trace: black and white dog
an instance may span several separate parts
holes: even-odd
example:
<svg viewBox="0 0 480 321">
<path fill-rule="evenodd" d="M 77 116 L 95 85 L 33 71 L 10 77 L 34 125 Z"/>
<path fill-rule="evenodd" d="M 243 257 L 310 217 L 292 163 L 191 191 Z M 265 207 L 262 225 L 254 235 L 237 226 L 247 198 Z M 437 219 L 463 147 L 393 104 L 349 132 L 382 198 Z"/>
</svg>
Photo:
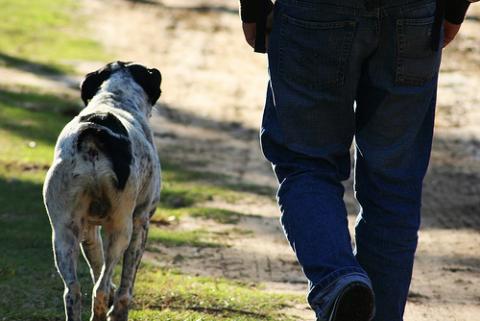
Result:
<svg viewBox="0 0 480 321">
<path fill-rule="evenodd" d="M 81 321 L 81 292 L 76 270 L 80 247 L 91 269 L 94 284 L 91 320 L 98 321 L 111 320 L 127 321 L 135 277 L 145 246 L 150 219 L 156 208 L 160 193 L 160 166 L 157 152 L 148 123 L 152 108 L 160 95 L 161 73 L 156 69 L 149 69 L 139 64 L 115 62 L 87 75 L 81 86 L 81 95 L 86 107 L 63 129 L 56 144 L 53 164 L 46 177 L 43 194 L 53 233 L 53 244 L 56 266 L 65 284 L 64 302 L 67 321 Z M 111 281 L 115 265 L 123 257 L 121 282 L 116 292 Z M 103 230 L 103 243 L 100 233 L 100 226 Z"/>
</svg>

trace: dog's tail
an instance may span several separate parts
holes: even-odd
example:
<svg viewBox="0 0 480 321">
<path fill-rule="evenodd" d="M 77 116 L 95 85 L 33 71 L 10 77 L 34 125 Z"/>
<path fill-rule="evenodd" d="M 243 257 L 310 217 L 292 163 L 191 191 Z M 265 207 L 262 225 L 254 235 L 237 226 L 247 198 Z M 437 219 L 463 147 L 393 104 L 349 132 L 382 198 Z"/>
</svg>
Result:
<svg viewBox="0 0 480 321">
<path fill-rule="evenodd" d="M 105 113 L 101 114 L 95 113 L 90 115 L 82 116 L 80 121 L 85 123 L 79 130 L 77 141 L 77 150 L 81 153 L 85 155 L 85 159 L 95 162 L 102 154 L 109 160 L 116 179 L 116 186 L 118 190 L 123 190 L 130 175 L 130 167 L 132 163 L 132 152 L 131 143 L 126 129 L 118 118 L 110 113 Z"/>
</svg>

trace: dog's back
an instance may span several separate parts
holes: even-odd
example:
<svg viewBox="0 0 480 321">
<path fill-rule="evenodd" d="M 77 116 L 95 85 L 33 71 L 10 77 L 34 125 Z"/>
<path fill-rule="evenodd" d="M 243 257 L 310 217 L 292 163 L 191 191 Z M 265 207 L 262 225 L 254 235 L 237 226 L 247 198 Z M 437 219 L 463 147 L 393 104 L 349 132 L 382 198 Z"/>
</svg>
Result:
<svg viewBox="0 0 480 321">
<path fill-rule="evenodd" d="M 94 113 L 77 117 L 63 130 L 70 133 L 61 137 L 57 143 L 58 156 L 56 156 L 57 162 L 51 167 L 45 183 L 45 200 L 57 203 L 60 196 L 67 209 L 77 213 L 75 217 L 81 217 L 90 223 L 102 225 L 103 221 L 109 217 L 114 218 L 114 213 L 119 206 L 124 206 L 124 201 L 129 197 L 133 203 L 135 201 L 131 190 L 136 189 L 137 181 L 127 186 L 127 183 L 132 175 L 132 165 L 134 165 L 132 145 L 128 132 L 117 116 L 111 113 Z"/>
<path fill-rule="evenodd" d="M 130 140 L 126 129 L 122 123 L 113 113 L 106 112 L 104 113 L 94 113 L 86 115 L 80 117 L 80 126 L 76 143 L 76 148 L 78 152 L 76 165 L 74 174 L 81 183 L 84 194 L 89 203 L 88 208 L 88 215 L 93 220 L 107 217 L 112 208 L 112 202 L 124 188 L 131 173 L 130 167 L 132 164 L 132 149 Z"/>
</svg>

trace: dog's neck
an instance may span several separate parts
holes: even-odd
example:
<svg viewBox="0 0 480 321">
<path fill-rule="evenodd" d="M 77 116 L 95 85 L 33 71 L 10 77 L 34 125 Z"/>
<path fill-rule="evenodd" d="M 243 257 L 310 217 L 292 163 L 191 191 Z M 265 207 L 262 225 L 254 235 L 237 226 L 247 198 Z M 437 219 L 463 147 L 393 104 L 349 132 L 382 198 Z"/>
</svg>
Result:
<svg viewBox="0 0 480 321">
<path fill-rule="evenodd" d="M 99 90 L 90 103 L 91 105 L 103 104 L 107 104 L 126 111 L 133 114 L 139 114 L 147 119 L 150 118 L 152 106 L 150 104 L 147 96 L 143 90 L 127 72 L 115 72 L 108 80 L 104 82 Z"/>
</svg>

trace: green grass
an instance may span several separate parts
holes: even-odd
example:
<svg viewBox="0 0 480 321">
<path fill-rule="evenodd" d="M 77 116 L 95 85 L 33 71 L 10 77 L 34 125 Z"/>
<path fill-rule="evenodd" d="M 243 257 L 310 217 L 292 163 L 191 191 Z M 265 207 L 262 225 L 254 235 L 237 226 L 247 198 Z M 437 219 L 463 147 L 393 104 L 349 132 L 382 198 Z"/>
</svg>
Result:
<svg viewBox="0 0 480 321">
<path fill-rule="evenodd" d="M 232 203 L 242 198 L 245 192 L 236 188 L 228 183 L 222 176 L 209 173 L 202 173 L 194 172 L 175 166 L 170 163 L 166 159 L 162 159 L 162 169 L 163 187 L 160 208 L 173 209 L 189 207 L 197 203 L 209 201 L 220 198 L 225 201 Z"/>
<path fill-rule="evenodd" d="M 166 246 L 182 246 L 205 247 L 219 247 L 224 246 L 220 243 L 216 242 L 213 238 L 212 234 L 207 231 L 203 230 L 194 230 L 188 231 L 176 230 L 172 230 L 164 228 L 158 228 L 154 226 L 150 229 L 148 239 L 151 245 L 158 242 Z"/>
<path fill-rule="evenodd" d="M 68 99 L 31 92 L 18 92 L 0 87 L 0 294 L 0 315 L 8 320 L 55 320 L 63 309 L 62 297 L 63 285 L 54 267 L 51 246 L 51 230 L 44 208 L 41 194 L 44 177 L 52 158 L 56 137 L 68 118 L 63 114 L 76 104 Z M 87 295 L 91 292 L 90 278 L 85 264 L 80 264 L 79 274 L 85 287 L 83 292 Z M 29 142 L 35 142 L 34 148 L 28 146 Z"/>
<path fill-rule="evenodd" d="M 187 207 L 185 208 L 172 209 L 166 208 L 160 208 L 155 214 L 152 220 L 159 223 L 163 223 L 168 225 L 170 221 L 179 221 L 182 217 L 189 216 L 194 218 L 198 218 L 206 220 L 212 220 L 218 223 L 223 224 L 237 224 L 240 220 L 243 214 L 238 212 L 218 208 L 204 207 Z"/>
<path fill-rule="evenodd" d="M 204 229 L 184 230 L 172 229 L 165 227 L 158 228 L 154 224 L 150 229 L 148 238 L 150 247 L 148 248 L 153 251 L 155 250 L 154 244 L 159 243 L 167 247 L 186 246 L 203 248 L 208 247 L 226 247 L 225 241 L 233 236 L 241 235 L 242 236 L 252 235 L 253 231 L 245 229 L 235 228 L 211 232 Z"/>
<path fill-rule="evenodd" d="M 174 181 L 178 183 L 188 184 L 193 181 L 196 182 L 206 182 L 205 191 L 199 191 L 202 193 L 211 195 L 214 192 L 217 196 L 219 192 L 225 200 L 232 202 L 234 202 L 238 199 L 241 199 L 244 194 L 249 194 L 253 193 L 258 195 L 267 196 L 273 198 L 276 192 L 273 188 L 267 186 L 261 185 L 232 182 L 230 177 L 218 173 L 206 172 L 202 172 L 187 170 L 175 164 L 169 163 L 164 163 L 162 168 L 163 170 L 163 175 L 166 179 L 166 181 Z M 223 189 L 212 189 L 213 186 L 219 186 Z"/>
<path fill-rule="evenodd" d="M 237 224 L 240 219 L 242 214 L 240 213 L 228 210 L 215 208 L 197 208 L 192 210 L 193 211 L 189 214 L 193 217 L 197 218 L 210 219 L 222 224 Z"/>
<path fill-rule="evenodd" d="M 78 60 L 106 60 L 107 56 L 99 45 L 94 41 L 88 38 L 88 31 L 85 27 L 85 21 L 79 12 L 79 4 L 72 0 L 34 0 L 0 0 L 0 65 L 3 65 L 56 74 L 72 71 L 67 62 Z"/>
<path fill-rule="evenodd" d="M 188 276 L 150 267 L 143 266 L 137 284 L 134 310 L 132 314 L 136 320 L 226 320 L 247 321 L 266 320 L 279 321 L 288 319 L 278 311 L 300 301 L 297 296 L 273 294 L 266 292 L 254 284 L 249 284 L 218 278 Z"/>
<path fill-rule="evenodd" d="M 50 163 L 53 155 L 52 151 L 57 137 L 63 127 L 70 119 L 65 115 L 70 115 L 79 111 L 78 103 L 67 98 L 63 98 L 29 91 L 14 91 L 10 89 L 0 88 L 0 162 L 7 163 L 13 163 L 15 167 L 25 163 L 32 163 L 45 165 Z"/>
<path fill-rule="evenodd" d="M 41 169 L 26 172 L 15 169 L 6 170 L 4 166 L 0 164 L 0 294 L 0 315 L 7 320 L 55 320 L 63 309 L 62 297 L 63 285 L 54 267 L 51 246 L 51 232 L 47 216 L 42 205 L 41 191 L 45 170 Z M 79 275 L 84 286 L 83 291 L 87 298 L 92 286 L 86 265 L 82 263 L 79 270 Z"/>
<path fill-rule="evenodd" d="M 194 188 L 192 184 L 178 183 L 179 182 L 172 183 L 165 178 L 166 181 L 163 186 L 162 197 L 160 206 L 164 208 L 171 209 L 183 208 L 192 206 L 196 203 L 208 201 L 213 199 L 216 194 L 214 190 L 213 191 L 211 187 L 207 188 Z"/>
</svg>

